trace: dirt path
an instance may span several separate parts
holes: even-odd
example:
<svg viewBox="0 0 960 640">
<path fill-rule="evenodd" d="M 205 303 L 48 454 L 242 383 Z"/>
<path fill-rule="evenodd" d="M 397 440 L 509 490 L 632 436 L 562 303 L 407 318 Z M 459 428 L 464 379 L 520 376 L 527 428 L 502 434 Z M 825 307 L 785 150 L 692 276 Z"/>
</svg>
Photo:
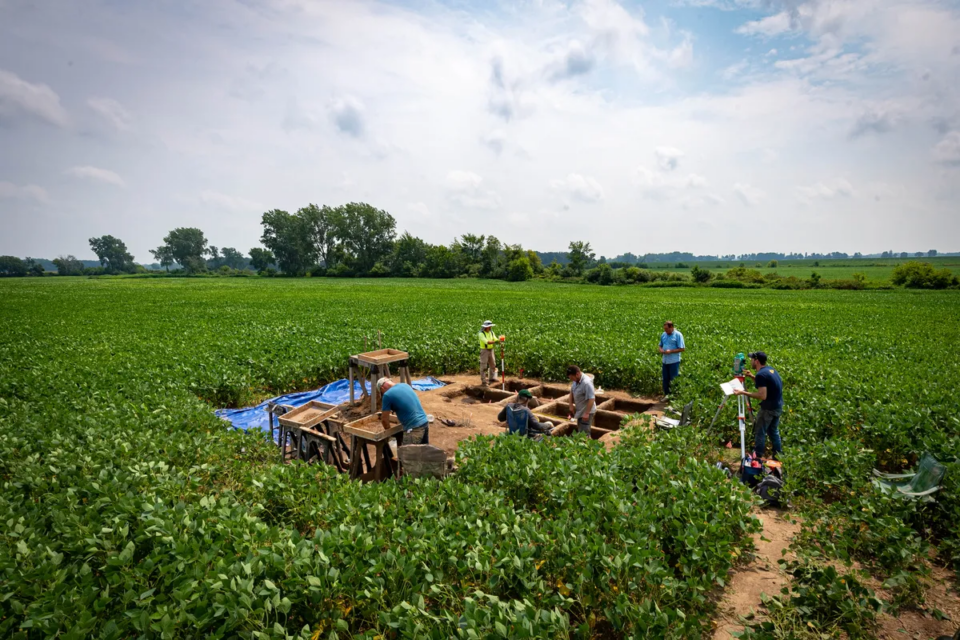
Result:
<svg viewBox="0 0 960 640">
<path fill-rule="evenodd" d="M 733 637 L 731 632 L 743 630 L 743 624 L 739 618 L 753 612 L 762 620 L 761 595 L 778 595 L 787 580 L 777 563 L 800 530 L 800 522 L 783 519 L 789 513 L 773 509 L 757 509 L 754 513 L 760 520 L 763 526 L 762 532 L 754 535 L 754 542 L 757 548 L 756 554 L 750 562 L 736 570 L 730 578 L 719 605 L 720 614 L 717 619 L 714 640 L 727 640 Z M 792 553 L 786 556 L 792 558 Z"/>
</svg>

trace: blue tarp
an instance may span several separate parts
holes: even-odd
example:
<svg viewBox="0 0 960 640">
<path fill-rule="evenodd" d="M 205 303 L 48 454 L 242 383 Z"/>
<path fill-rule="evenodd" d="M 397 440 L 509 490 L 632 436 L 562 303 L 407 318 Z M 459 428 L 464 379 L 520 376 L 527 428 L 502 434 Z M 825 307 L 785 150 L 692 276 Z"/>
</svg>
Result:
<svg viewBox="0 0 960 640">
<path fill-rule="evenodd" d="M 286 404 L 297 407 L 314 400 L 333 405 L 337 405 L 349 401 L 349 380 L 341 379 L 315 390 L 293 393 L 266 400 L 253 407 L 237 409 L 217 409 L 214 414 L 231 423 L 234 428 L 245 430 L 257 429 L 269 432 L 269 415 L 266 410 L 269 403 Z M 426 377 L 412 381 L 412 387 L 418 391 L 427 391 L 445 386 L 443 382 L 433 377 Z M 361 383 L 354 380 L 354 390 L 357 398 L 362 392 Z M 365 383 L 369 394 L 371 384 Z"/>
</svg>

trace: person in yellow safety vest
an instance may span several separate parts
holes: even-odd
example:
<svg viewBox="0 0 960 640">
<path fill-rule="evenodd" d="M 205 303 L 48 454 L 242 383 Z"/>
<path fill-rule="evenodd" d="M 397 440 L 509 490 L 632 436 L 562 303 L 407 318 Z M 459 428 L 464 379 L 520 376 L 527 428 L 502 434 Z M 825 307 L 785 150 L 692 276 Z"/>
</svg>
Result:
<svg viewBox="0 0 960 640">
<path fill-rule="evenodd" d="M 485 377 L 485 371 L 489 371 L 489 382 L 495 382 L 497 378 L 497 368 L 495 350 L 495 346 L 499 340 L 492 329 L 495 325 L 488 320 L 483 322 L 481 330 L 478 335 L 480 344 L 480 373 L 481 385 L 485 386 L 489 383 Z"/>
</svg>

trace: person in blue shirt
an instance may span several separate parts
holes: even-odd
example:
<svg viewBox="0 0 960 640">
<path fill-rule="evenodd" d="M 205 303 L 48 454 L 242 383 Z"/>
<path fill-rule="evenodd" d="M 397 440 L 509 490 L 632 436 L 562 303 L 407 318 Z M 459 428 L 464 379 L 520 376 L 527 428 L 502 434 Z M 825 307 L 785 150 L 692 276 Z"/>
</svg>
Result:
<svg viewBox="0 0 960 640">
<path fill-rule="evenodd" d="M 782 443 L 779 431 L 779 423 L 783 408 L 782 391 L 783 386 L 780 376 L 774 368 L 767 366 L 767 355 L 761 351 L 749 353 L 752 368 L 757 371 L 755 377 L 747 370 L 746 376 L 754 379 L 757 391 L 752 393 L 742 390 L 736 390 L 736 394 L 760 400 L 760 408 L 756 415 L 754 426 L 755 434 L 755 452 L 758 457 L 763 457 L 766 446 L 766 439 L 769 434 L 774 451 L 774 459 L 782 452 Z"/>
<path fill-rule="evenodd" d="M 378 388 L 382 396 L 381 407 L 381 423 L 385 431 L 390 428 L 390 414 L 395 413 L 404 430 L 403 444 L 428 444 L 428 419 L 414 390 L 406 383 L 396 384 L 388 378 L 384 377 L 377 381 Z"/>
<path fill-rule="evenodd" d="M 676 330 L 672 321 L 667 321 L 664 325 L 664 331 L 660 338 L 658 350 L 662 355 L 662 386 L 664 395 L 669 395 L 672 380 L 679 375 L 681 358 L 680 354 L 685 350 L 684 338 L 680 332 Z"/>
</svg>

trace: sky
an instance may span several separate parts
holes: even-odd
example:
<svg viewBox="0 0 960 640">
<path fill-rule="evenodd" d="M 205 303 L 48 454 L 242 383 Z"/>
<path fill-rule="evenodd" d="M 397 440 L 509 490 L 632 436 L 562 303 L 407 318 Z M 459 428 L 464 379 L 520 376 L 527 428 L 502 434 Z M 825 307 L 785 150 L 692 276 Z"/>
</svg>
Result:
<svg viewBox="0 0 960 640">
<path fill-rule="evenodd" d="M 168 0 L 0 0 L 0 254 L 49 258 L 69 254 L 92 259 L 87 239 L 108 233 L 123 239 L 138 261 L 153 262 L 150 253 L 174 227 L 200 227 L 213 245 L 247 250 L 259 245 L 262 212 L 363 201 L 392 213 L 402 231 L 445 245 L 464 233 L 487 234 L 540 251 L 565 250 L 571 240 L 588 240 L 599 255 L 688 251 L 696 253 L 960 251 L 960 2 L 943 0 L 523 0 L 510 1 Z"/>
</svg>

